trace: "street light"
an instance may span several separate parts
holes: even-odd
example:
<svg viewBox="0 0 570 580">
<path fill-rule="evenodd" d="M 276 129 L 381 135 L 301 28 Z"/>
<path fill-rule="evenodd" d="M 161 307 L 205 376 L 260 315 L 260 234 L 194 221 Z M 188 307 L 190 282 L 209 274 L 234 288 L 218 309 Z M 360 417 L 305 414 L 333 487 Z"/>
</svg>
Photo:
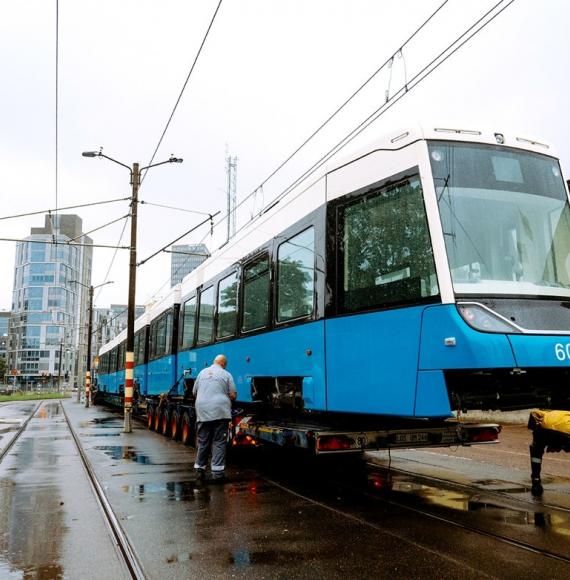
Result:
<svg viewBox="0 0 570 580">
<path fill-rule="evenodd" d="M 81 154 L 87 158 L 101 157 L 128 169 L 130 173 L 130 183 L 132 187 L 131 206 L 131 227 L 129 273 L 129 283 L 127 317 L 127 340 L 125 358 L 125 385 L 124 408 L 124 433 L 132 433 L 132 425 L 131 420 L 133 396 L 134 346 L 134 328 L 135 306 L 136 278 L 137 221 L 138 192 L 140 185 L 141 171 L 165 164 L 176 163 L 182 163 L 183 159 L 172 156 L 167 160 L 140 168 L 138 163 L 133 163 L 132 168 L 125 164 L 104 154 L 100 151 L 86 151 Z"/>
<path fill-rule="evenodd" d="M 87 364 L 85 380 L 85 407 L 90 407 L 91 366 L 91 345 L 92 325 L 93 303 L 93 297 L 94 289 L 101 287 L 105 285 L 115 283 L 112 281 L 108 281 L 96 286 L 91 285 L 87 285 L 77 280 L 72 280 L 69 282 L 79 284 L 89 289 L 89 308 L 87 348 Z M 78 387 L 77 394 L 77 402 L 80 402 L 80 390 Z"/>
</svg>

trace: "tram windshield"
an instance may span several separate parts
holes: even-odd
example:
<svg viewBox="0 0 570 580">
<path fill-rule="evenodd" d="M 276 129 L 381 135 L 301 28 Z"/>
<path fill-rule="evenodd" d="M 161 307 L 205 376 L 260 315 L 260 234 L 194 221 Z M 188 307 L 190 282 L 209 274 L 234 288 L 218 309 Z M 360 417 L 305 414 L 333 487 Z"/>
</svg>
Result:
<svg viewBox="0 0 570 580">
<path fill-rule="evenodd" d="M 429 154 L 455 294 L 570 297 L 570 209 L 558 161 L 553 157 L 503 147 L 466 143 L 431 141 L 429 145 Z"/>
</svg>

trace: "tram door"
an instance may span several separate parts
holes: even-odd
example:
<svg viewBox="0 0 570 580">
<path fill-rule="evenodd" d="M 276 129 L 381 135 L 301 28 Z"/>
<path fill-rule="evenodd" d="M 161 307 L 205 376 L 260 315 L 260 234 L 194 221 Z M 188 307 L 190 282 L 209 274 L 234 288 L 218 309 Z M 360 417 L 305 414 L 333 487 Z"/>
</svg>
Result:
<svg viewBox="0 0 570 580">
<path fill-rule="evenodd" d="M 334 255 L 336 260 L 335 299 L 335 315 L 326 320 L 327 406 L 330 411 L 382 414 L 409 416 L 414 415 L 414 407 L 422 312 L 426 303 L 436 301 L 439 293 L 420 180 L 418 175 L 411 173 L 387 184 L 371 187 L 331 203 L 329 222 L 336 230 L 336 244 Z"/>
</svg>

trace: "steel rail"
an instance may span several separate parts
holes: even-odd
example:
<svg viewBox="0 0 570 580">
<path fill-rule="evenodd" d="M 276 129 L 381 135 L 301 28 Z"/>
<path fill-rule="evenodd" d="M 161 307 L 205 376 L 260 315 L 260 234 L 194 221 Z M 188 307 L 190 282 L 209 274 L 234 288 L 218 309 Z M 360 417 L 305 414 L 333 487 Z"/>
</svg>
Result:
<svg viewBox="0 0 570 580">
<path fill-rule="evenodd" d="M 518 549 L 557 561 L 570 564 L 570 556 L 565 556 L 556 552 L 534 546 L 527 542 L 510 537 L 504 534 L 488 531 L 472 525 L 460 522 L 454 519 L 419 508 L 410 506 L 392 499 L 382 497 L 338 479 L 327 479 L 327 483 L 336 485 L 353 493 L 359 494 L 363 497 L 402 509 L 472 533 L 506 544 Z M 262 476 L 268 483 L 298 497 L 302 498 L 313 504 L 334 512 L 349 519 L 354 520 L 371 527 L 415 544 L 432 552 L 432 548 L 427 548 L 421 544 L 416 544 L 412 539 L 401 536 L 383 528 L 374 522 L 369 521 L 362 516 L 353 514 L 351 512 L 342 510 L 338 506 L 330 505 L 325 501 L 313 498 L 305 493 L 300 493 L 290 487 L 290 484 L 285 485 L 281 482 L 271 478 Z M 438 552 L 439 555 L 445 555 Z"/>
<path fill-rule="evenodd" d="M 20 426 L 16 432 L 14 436 L 4 449 L 0 453 L 0 463 L 1 463 L 12 447 L 22 434 L 31 420 L 35 415 L 39 408 L 40 408 L 42 404 L 40 401 L 36 406 L 32 413 L 29 416 Z"/>
<path fill-rule="evenodd" d="M 440 477 L 420 474 L 404 469 L 391 466 L 391 467 L 384 466 L 367 460 L 366 464 L 376 469 L 380 469 L 389 472 L 396 472 L 403 475 L 411 476 L 419 480 L 424 480 L 428 482 L 442 483 L 454 487 L 462 489 L 475 491 L 479 493 L 483 492 L 488 495 L 518 503 L 546 508 L 552 511 L 556 511 L 570 513 L 570 508 L 553 504 L 546 503 L 542 501 L 538 504 L 536 499 L 526 499 L 516 496 L 511 495 L 508 491 L 503 491 L 495 489 L 488 489 L 481 485 L 477 485 L 458 482 Z M 501 480 L 514 486 L 521 486 L 530 491 L 530 486 L 516 482 Z M 419 462 L 425 465 L 427 463 Z"/>
<path fill-rule="evenodd" d="M 73 438 L 92 488 L 105 517 L 105 520 L 115 540 L 119 552 L 122 557 L 131 577 L 136 580 L 146 580 L 146 576 L 140 563 L 121 525 L 104 493 L 103 489 L 96 476 L 93 468 L 85 452 L 78 436 L 70 421 L 64 406 L 61 402 L 60 405 L 71 434 Z"/>
</svg>

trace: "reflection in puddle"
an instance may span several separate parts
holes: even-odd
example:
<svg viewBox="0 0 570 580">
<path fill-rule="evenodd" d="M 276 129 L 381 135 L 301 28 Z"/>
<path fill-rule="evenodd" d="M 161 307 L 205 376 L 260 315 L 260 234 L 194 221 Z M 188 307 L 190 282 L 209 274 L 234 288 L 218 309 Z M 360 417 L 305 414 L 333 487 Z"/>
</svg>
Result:
<svg viewBox="0 0 570 580">
<path fill-rule="evenodd" d="M 155 483 L 140 484 L 133 486 L 122 486 L 121 490 L 136 498 L 140 501 L 144 501 L 148 494 L 160 494 L 169 501 L 192 501 L 197 500 L 198 496 L 202 496 L 202 490 L 196 488 L 195 481 L 183 481 L 179 482 Z"/>
<path fill-rule="evenodd" d="M 147 464 L 151 464 L 152 462 L 148 456 L 144 455 L 139 455 L 132 446 L 95 446 L 94 449 L 101 450 L 107 455 L 113 459 L 117 460 L 122 459 L 131 460 L 138 463 Z"/>
<path fill-rule="evenodd" d="M 555 513 L 527 510 L 522 505 L 520 509 L 513 505 L 507 506 L 501 504 L 498 499 L 491 496 L 486 496 L 484 491 L 475 491 L 471 493 L 462 489 L 443 488 L 431 486 L 408 476 L 393 475 L 389 472 L 374 470 L 368 474 L 368 488 L 376 492 L 394 496 L 403 495 L 407 496 L 406 503 L 414 502 L 427 503 L 450 510 L 477 513 L 491 520 L 502 524 L 548 528 L 557 533 L 566 536 L 570 536 L 570 523 L 567 518 Z M 512 488 L 512 483 L 492 480 L 486 480 L 475 483 L 488 485 L 493 489 L 520 491 L 521 487 Z"/>
<path fill-rule="evenodd" d="M 229 563 L 239 568 L 245 568 L 251 565 L 259 564 L 268 565 L 284 565 L 290 562 L 296 562 L 313 557 L 311 553 L 307 553 L 300 551 L 288 551 L 284 550 L 280 551 L 275 550 L 259 551 L 250 551 L 246 549 L 239 549 L 232 551 L 229 555 Z"/>
<path fill-rule="evenodd" d="M 82 432 L 81 437 L 117 437 L 121 435 L 121 432 L 113 433 L 108 433 L 104 432 L 106 433 L 83 433 Z"/>
<path fill-rule="evenodd" d="M 80 422 L 79 426 L 83 428 L 87 428 L 96 426 L 98 428 L 121 428 L 121 420 L 113 416 L 108 417 L 94 418 Z"/>
</svg>

